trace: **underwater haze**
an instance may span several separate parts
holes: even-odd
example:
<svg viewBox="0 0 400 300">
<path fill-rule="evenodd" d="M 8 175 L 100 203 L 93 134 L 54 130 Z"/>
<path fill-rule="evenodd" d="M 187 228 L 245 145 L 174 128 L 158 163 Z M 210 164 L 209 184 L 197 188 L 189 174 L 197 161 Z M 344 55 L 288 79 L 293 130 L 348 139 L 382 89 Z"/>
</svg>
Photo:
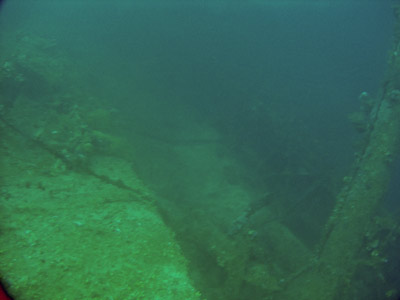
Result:
<svg viewBox="0 0 400 300">
<path fill-rule="evenodd" d="M 1 145 L 0 216 L 0 281 L 15 299 L 238 299 L 399 299 L 400 289 L 398 252 L 400 248 L 398 160 L 390 147 L 373 152 L 385 157 L 387 167 L 364 169 L 375 139 L 395 141 L 395 125 L 379 126 L 381 110 L 396 110 L 396 70 L 397 52 L 391 49 L 397 41 L 395 1 L 252 1 L 204 0 L 182 1 L 24 1 L 2 1 L 0 8 L 0 123 Z M 374 203 L 346 216 L 344 200 L 359 191 L 356 182 L 362 172 L 381 176 L 367 185 Z M 346 227 L 361 228 L 352 238 L 336 234 L 343 218 Z M 332 284 L 328 287 L 312 272 L 323 269 Z M 349 248 L 349 263 L 339 262 L 341 248 Z M 386 97 L 393 100 L 385 106 Z"/>
</svg>

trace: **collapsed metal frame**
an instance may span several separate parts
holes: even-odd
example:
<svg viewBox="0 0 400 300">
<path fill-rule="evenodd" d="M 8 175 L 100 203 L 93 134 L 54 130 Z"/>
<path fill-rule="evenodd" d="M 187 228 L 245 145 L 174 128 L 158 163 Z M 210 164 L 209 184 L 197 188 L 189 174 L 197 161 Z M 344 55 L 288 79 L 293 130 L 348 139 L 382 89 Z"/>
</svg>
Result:
<svg viewBox="0 0 400 300">
<path fill-rule="evenodd" d="M 337 198 L 335 206 L 325 228 L 325 233 L 321 240 L 315 263 L 312 267 L 292 281 L 285 292 L 285 299 L 294 299 L 301 300 L 318 299 L 330 300 L 337 299 L 345 286 L 351 285 L 351 281 L 358 264 L 357 257 L 362 247 L 367 230 L 373 226 L 373 218 L 376 214 L 378 208 L 385 196 L 391 175 L 391 166 L 395 156 L 399 154 L 398 151 L 400 143 L 400 9 L 400 1 L 396 0 L 393 5 L 395 17 L 394 44 L 388 60 L 388 69 L 379 98 L 376 102 L 370 120 L 367 142 L 360 156 L 355 162 L 352 173 L 347 177 L 343 187 Z"/>
</svg>

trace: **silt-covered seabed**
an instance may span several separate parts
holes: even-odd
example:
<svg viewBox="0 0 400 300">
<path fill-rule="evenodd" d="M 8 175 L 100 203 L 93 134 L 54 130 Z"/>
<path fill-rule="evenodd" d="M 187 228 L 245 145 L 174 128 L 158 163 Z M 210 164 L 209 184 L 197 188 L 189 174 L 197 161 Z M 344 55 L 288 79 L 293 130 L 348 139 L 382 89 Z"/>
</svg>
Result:
<svg viewBox="0 0 400 300">
<path fill-rule="evenodd" d="M 400 167 L 394 150 L 396 142 L 397 76 L 398 65 L 392 43 L 397 41 L 392 7 L 388 4 L 373 3 L 289 2 L 282 3 L 184 2 L 64 2 L 38 1 L 34 3 L 3 3 L 0 13 L 0 98 L 1 170 L 0 273 L 2 282 L 16 299 L 322 299 L 371 299 L 397 299 L 400 292 L 396 270 L 399 266 L 399 192 L 396 184 Z M 363 179 L 373 181 L 361 187 L 366 191 L 362 202 L 355 192 L 364 183 Z M 348 258 L 338 259 L 347 247 Z M 344 234 L 340 227 L 355 228 Z"/>
</svg>

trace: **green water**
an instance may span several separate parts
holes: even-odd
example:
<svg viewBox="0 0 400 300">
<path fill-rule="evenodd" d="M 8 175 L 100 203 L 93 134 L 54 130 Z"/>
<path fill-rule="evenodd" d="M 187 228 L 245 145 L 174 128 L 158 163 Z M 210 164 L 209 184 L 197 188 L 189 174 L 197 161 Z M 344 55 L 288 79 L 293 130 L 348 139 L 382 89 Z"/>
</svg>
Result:
<svg viewBox="0 0 400 300">
<path fill-rule="evenodd" d="M 393 35 L 394 20 L 391 5 L 375 1 L 358 2 L 308 1 L 269 2 L 265 1 L 153 1 L 4 1 L 0 7 L 0 133 L 1 139 L 0 216 L 0 280 L 16 299 L 293 299 L 288 292 L 302 275 L 315 267 L 329 217 L 333 214 L 335 204 L 367 142 L 368 132 L 380 96 Z M 398 167 L 394 166 L 386 199 L 373 217 L 353 268 L 338 299 L 396 299 L 399 295 L 397 270 L 400 264 L 396 254 L 399 247 Z"/>
</svg>

